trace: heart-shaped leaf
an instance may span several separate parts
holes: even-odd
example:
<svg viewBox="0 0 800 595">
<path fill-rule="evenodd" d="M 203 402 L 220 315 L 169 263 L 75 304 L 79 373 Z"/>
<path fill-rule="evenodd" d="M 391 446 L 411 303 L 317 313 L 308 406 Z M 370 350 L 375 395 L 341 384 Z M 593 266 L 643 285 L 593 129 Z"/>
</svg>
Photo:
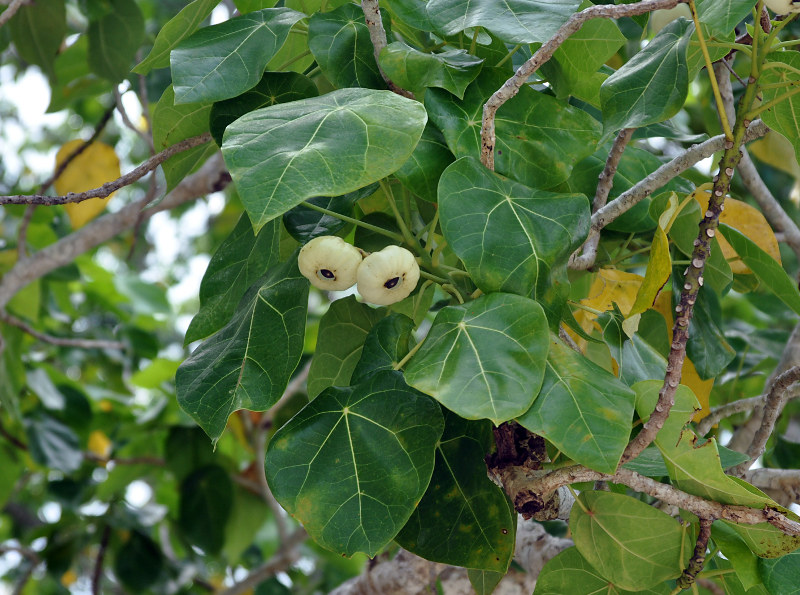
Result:
<svg viewBox="0 0 800 595">
<path fill-rule="evenodd" d="M 443 430 L 444 421 L 438 405 L 431 399 L 408 387 L 399 372 L 381 372 L 358 386 L 342 388 L 331 387 L 306 406 L 275 434 L 268 447 L 265 468 L 271 490 L 283 507 L 302 523 L 313 539 L 328 549 L 349 556 L 359 551 L 373 557 L 394 538 L 407 521 L 428 486 L 434 468 L 434 450 Z"/>
<path fill-rule="evenodd" d="M 531 431 L 544 437 L 576 462 L 605 473 L 614 473 L 629 439 L 635 398 L 635 393 L 615 376 L 590 361 L 582 355 L 552 338 L 549 350 L 544 379 L 540 393 L 530 409 L 516 420 Z"/>
<path fill-rule="evenodd" d="M 394 174 L 406 188 L 424 200 L 431 202 L 437 202 L 437 192 L 439 180 L 443 172 L 455 159 L 448 147 L 442 134 L 429 122 L 426 126 L 421 138 L 409 159 Z"/>
<path fill-rule="evenodd" d="M 551 96 L 524 86 L 519 93 L 503 105 L 496 118 L 496 151 L 495 168 L 498 173 L 535 188 L 551 188 L 568 178 L 574 164 L 593 153 L 601 134 L 601 125 L 585 112 Z M 430 118 L 443 133 L 450 149 L 456 157 L 480 155 L 483 106 L 488 99 L 508 78 L 507 72 L 494 68 L 484 68 L 476 79 L 467 89 L 462 100 L 443 90 L 433 88 L 426 90 L 424 102 Z"/>
<path fill-rule="evenodd" d="M 215 443 L 224 431 L 230 413 L 243 408 L 259 411 L 269 409 L 281 397 L 302 353 L 309 284 L 297 269 L 296 254 L 285 263 L 271 269 L 263 279 L 248 290 L 228 324 L 198 347 L 180 366 L 176 375 L 177 403 L 205 430 Z"/>
<path fill-rule="evenodd" d="M 424 107 L 420 103 L 387 91 L 354 88 L 335 91 L 320 97 L 267 107 L 249 113 L 229 125 L 224 136 L 222 152 L 238 191 L 256 231 L 269 221 L 313 196 L 336 196 L 357 190 L 394 172 L 408 159 L 422 134 L 427 118 Z"/>
<path fill-rule="evenodd" d="M 283 214 L 283 223 L 286 230 L 292 237 L 301 243 L 305 243 L 312 239 L 321 235 L 332 235 L 346 226 L 347 222 L 334 216 L 316 210 L 302 203 Z M 344 195 L 331 197 L 312 197 L 305 202 L 348 217 L 352 217 L 356 202 L 373 194 L 379 187 L 379 183 L 375 183 Z"/>
<path fill-rule="evenodd" d="M 716 34 L 726 34 L 732 32 L 737 25 L 750 14 L 754 6 L 754 0 L 697 0 L 697 6 L 698 20 L 702 23 L 710 28 Z"/>
<path fill-rule="evenodd" d="M 170 60 L 176 103 L 213 102 L 237 96 L 254 87 L 261 79 L 267 64 L 282 46 L 294 24 L 306 16 L 302 13 L 286 8 L 271 8 L 244 14 L 221 23 L 200 29 L 179 43 L 170 53 Z"/>
<path fill-rule="evenodd" d="M 392 370 L 409 351 L 410 345 L 413 338 L 414 322 L 409 317 L 402 314 L 394 313 L 378 321 L 372 328 L 366 338 L 361 354 L 361 358 L 352 374 L 351 383 L 355 384 L 363 381 L 378 372 Z"/>
<path fill-rule="evenodd" d="M 583 241 L 589 231 L 589 203 L 585 196 L 578 194 L 557 194 L 533 189 L 495 175 L 473 157 L 462 157 L 446 169 L 439 181 L 439 206 L 444 236 L 467 268 L 474 281 L 484 292 L 503 291 L 529 296 L 536 287 L 540 290 L 546 287 L 552 270 L 565 265 L 569 256 Z"/>
<path fill-rule="evenodd" d="M 467 419 L 487 418 L 498 424 L 514 418 L 528 410 L 541 387 L 549 342 L 547 321 L 541 306 L 533 300 L 513 294 L 493 293 L 463 305 L 445 307 L 437 314 L 429 333 L 420 349 L 409 362 L 405 374 L 410 385 L 434 397 L 450 410 Z"/>
<path fill-rule="evenodd" d="M 800 65 L 800 55 L 796 52 L 773 52 L 768 55 L 768 61 L 759 82 L 763 85 L 772 85 L 772 88 L 763 89 L 763 103 L 768 103 L 786 92 L 787 88 L 779 85 L 798 84 Z M 790 141 L 794 147 L 796 159 L 800 163 L 800 106 L 800 97 L 795 94 L 776 104 L 772 108 L 761 113 L 762 119 L 769 127 L 778 132 Z"/>
</svg>

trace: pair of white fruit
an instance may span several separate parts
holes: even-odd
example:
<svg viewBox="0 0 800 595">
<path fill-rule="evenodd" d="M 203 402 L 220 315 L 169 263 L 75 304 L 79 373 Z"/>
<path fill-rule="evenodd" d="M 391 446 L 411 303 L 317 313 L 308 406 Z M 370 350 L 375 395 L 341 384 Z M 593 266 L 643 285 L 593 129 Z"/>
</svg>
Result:
<svg viewBox="0 0 800 595">
<path fill-rule="evenodd" d="M 299 251 L 298 264 L 301 273 L 316 287 L 323 290 L 345 290 L 357 283 L 357 290 L 365 301 L 378 305 L 389 305 L 400 301 L 408 296 L 417 285 L 420 275 L 420 269 L 413 254 L 404 248 L 397 246 L 388 246 L 377 252 L 366 254 L 356 247 L 335 236 L 321 236 L 311 240 Z"/>
</svg>

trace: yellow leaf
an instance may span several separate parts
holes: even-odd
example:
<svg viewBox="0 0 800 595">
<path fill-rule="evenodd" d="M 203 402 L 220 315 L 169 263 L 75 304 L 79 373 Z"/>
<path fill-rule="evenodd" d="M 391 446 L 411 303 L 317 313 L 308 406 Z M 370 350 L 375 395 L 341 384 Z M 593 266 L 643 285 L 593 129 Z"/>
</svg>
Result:
<svg viewBox="0 0 800 595">
<path fill-rule="evenodd" d="M 78 193 L 93 189 L 101 186 L 120 177 L 120 167 L 119 160 L 113 148 L 101 142 L 94 142 L 70 162 L 62 173 L 54 182 L 56 192 L 61 196 L 71 192 Z M 96 198 L 76 203 L 64 204 L 73 229 L 77 229 L 93 219 L 105 208 L 107 199 Z M 77 139 L 68 142 L 59 149 L 56 158 L 56 169 L 63 162 L 78 148 L 85 142 Z"/>
<path fill-rule="evenodd" d="M 107 458 L 111 451 L 112 443 L 105 433 L 100 430 L 95 430 L 90 433 L 88 444 L 88 450 L 103 459 Z"/>
<path fill-rule="evenodd" d="M 63 574 L 60 579 L 61 584 L 66 588 L 68 588 L 76 582 L 78 578 L 77 574 L 73 570 L 69 569 Z"/>
<path fill-rule="evenodd" d="M 720 221 L 738 230 L 771 256 L 779 263 L 781 262 L 780 254 L 777 240 L 772 229 L 761 212 L 757 209 L 741 201 L 729 197 L 725 199 L 724 209 L 720 216 Z M 739 258 L 735 251 L 725 239 L 722 233 L 718 231 L 717 238 L 723 254 L 729 262 L 732 272 L 736 274 L 751 274 L 752 272 Z M 693 195 L 704 213 L 707 209 L 710 196 L 710 184 L 704 184 L 696 189 Z"/>
<path fill-rule="evenodd" d="M 579 302 L 589 309 L 604 312 L 612 308 L 612 304 L 616 302 L 622 314 L 627 314 L 633 305 L 637 294 L 644 278 L 638 275 L 614 269 L 600 269 L 595 275 L 589 290 L 588 296 Z M 574 315 L 576 321 L 587 334 L 591 332 L 596 314 L 586 310 L 580 309 Z M 569 331 L 583 352 L 585 348 L 586 341 Z"/>
<path fill-rule="evenodd" d="M 663 228 L 659 226 L 655 231 L 650 251 L 649 259 L 644 280 L 639 289 L 629 315 L 640 314 L 652 306 L 659 292 L 668 280 L 671 272 L 671 260 L 669 250 L 669 241 Z"/>
</svg>

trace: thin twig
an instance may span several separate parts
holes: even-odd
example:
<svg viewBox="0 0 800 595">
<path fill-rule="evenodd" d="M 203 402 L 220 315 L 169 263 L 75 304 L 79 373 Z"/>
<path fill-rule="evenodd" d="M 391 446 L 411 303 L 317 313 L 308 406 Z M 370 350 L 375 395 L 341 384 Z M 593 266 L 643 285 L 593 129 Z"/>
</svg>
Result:
<svg viewBox="0 0 800 595">
<path fill-rule="evenodd" d="M 28 566 L 21 574 L 15 585 L 12 595 L 22 595 L 26 585 L 36 567 L 40 565 L 42 561 L 38 554 L 32 549 L 26 547 L 9 544 L 0 544 L 0 555 L 10 552 L 16 552 L 28 560 Z"/>
<path fill-rule="evenodd" d="M 2 418 L 0 418 L 0 436 L 3 436 L 7 440 L 15 447 L 20 450 L 24 451 L 28 451 L 28 447 L 24 442 L 13 435 L 7 430 L 2 422 Z"/>
<path fill-rule="evenodd" d="M 265 473 L 265 462 L 266 452 L 267 430 L 259 426 L 254 427 L 253 447 L 255 451 L 256 473 L 259 486 L 259 493 L 272 512 L 276 525 L 280 542 L 285 543 L 289 537 L 288 526 L 283 510 L 272 493 L 267 481 Z"/>
<path fill-rule="evenodd" d="M 711 595 L 726 595 L 724 589 L 710 579 L 699 577 L 696 582 L 701 587 L 707 590 L 713 594 Z"/>
<path fill-rule="evenodd" d="M 704 436 L 710 431 L 713 426 L 717 424 L 723 419 L 741 413 L 755 410 L 757 408 L 761 407 L 766 403 L 767 393 L 757 396 L 738 400 L 713 408 L 708 415 L 701 420 L 695 428 L 698 436 Z M 800 390 L 796 389 L 787 390 L 786 397 L 787 402 L 795 399 L 800 398 Z"/>
<path fill-rule="evenodd" d="M 211 141 L 211 136 L 209 132 L 179 142 L 158 153 L 130 172 L 113 181 L 104 184 L 98 188 L 79 193 L 69 193 L 63 196 L 23 195 L 0 196 L 0 204 L 33 204 L 50 206 L 55 205 L 80 202 L 93 198 L 104 198 L 122 187 L 132 184 L 174 155 Z"/>
<path fill-rule="evenodd" d="M 537 71 L 539 67 L 550 59 L 558 48 L 586 22 L 595 18 L 619 18 L 645 14 L 657 9 L 666 9 L 675 7 L 680 0 L 644 0 L 632 4 L 591 6 L 571 16 L 548 41 L 543 44 L 489 99 L 484 106 L 481 134 L 481 161 L 489 170 L 494 170 L 494 151 L 496 142 L 495 119 L 498 109 L 506 102 L 516 95 L 531 75 Z"/>
<path fill-rule="evenodd" d="M 116 107 L 119 113 L 124 125 L 132 131 L 143 140 L 148 146 L 152 154 L 154 154 L 155 150 L 152 136 L 147 132 L 141 130 L 132 123 L 122 102 L 122 96 L 117 86 L 113 89 Z"/>
<path fill-rule="evenodd" d="M 606 161 L 605 167 L 598 177 L 598 183 L 592 207 L 593 214 L 606 205 L 608 197 L 613 186 L 613 180 L 624 151 L 634 132 L 635 128 L 625 128 L 620 131 L 615 139 Z M 594 265 L 600 238 L 600 230 L 591 228 L 587 238 L 583 245 L 582 254 L 578 255 L 580 249 L 571 256 L 569 267 L 578 270 L 585 270 Z"/>
<path fill-rule="evenodd" d="M 380 65 L 379 57 L 381 52 L 387 45 L 387 39 L 385 30 L 383 26 L 378 0 L 361 0 L 361 5 L 365 18 L 366 25 L 369 31 L 370 37 L 373 47 L 375 60 L 382 77 L 391 91 L 402 96 L 413 99 L 414 95 L 410 91 L 403 89 L 390 80 Z"/>
<path fill-rule="evenodd" d="M 767 394 L 761 423 L 747 452 L 749 460 L 734 467 L 729 471 L 730 474 L 741 475 L 750 468 L 757 458 L 763 454 L 766 443 L 773 431 L 776 422 L 788 400 L 790 386 L 800 381 L 800 366 L 795 366 L 781 374 L 773 381 Z"/>
<path fill-rule="evenodd" d="M 92 595 L 101 595 L 101 583 L 104 559 L 110 539 L 111 533 L 111 526 L 106 524 L 103 529 L 92 577 Z"/>
<path fill-rule="evenodd" d="M 25 4 L 30 2 L 30 0 L 11 0 L 9 5 L 0 15 L 0 27 L 7 23 L 17 12 L 21 6 Z"/>
<path fill-rule="evenodd" d="M 35 338 L 52 345 L 68 347 L 74 347 L 82 349 L 102 349 L 125 350 L 127 346 L 123 342 L 107 340 L 55 337 L 38 331 L 23 321 L 6 312 L 0 311 L 0 318 L 3 322 L 19 329 Z"/>
<path fill-rule="evenodd" d="M 311 365 L 310 359 L 297 374 L 291 379 L 282 395 L 274 405 L 262 417 L 259 424 L 262 430 L 270 427 L 272 423 L 274 415 L 287 400 L 305 388 Z"/>
<path fill-rule="evenodd" d="M 682 590 L 688 589 L 695 583 L 697 575 L 701 572 L 704 567 L 707 547 L 711 533 L 712 519 L 700 517 L 699 520 L 699 530 L 693 554 L 687 567 L 682 574 L 677 580 L 677 586 Z"/>
</svg>

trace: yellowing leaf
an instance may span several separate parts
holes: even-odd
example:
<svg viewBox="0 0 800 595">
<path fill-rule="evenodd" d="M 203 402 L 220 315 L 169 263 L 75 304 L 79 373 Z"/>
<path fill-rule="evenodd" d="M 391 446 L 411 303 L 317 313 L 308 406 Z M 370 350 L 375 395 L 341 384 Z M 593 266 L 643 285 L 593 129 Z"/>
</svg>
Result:
<svg viewBox="0 0 800 595">
<path fill-rule="evenodd" d="M 79 193 L 99 187 L 120 177 L 120 167 L 119 160 L 112 147 L 100 142 L 94 142 L 70 162 L 54 183 L 55 190 L 60 196 L 72 192 Z M 76 203 L 64 204 L 73 229 L 79 228 L 97 216 L 105 207 L 107 199 L 96 198 Z M 68 142 L 60 148 L 56 156 L 56 168 L 85 142 L 77 139 Z"/>
<path fill-rule="evenodd" d="M 729 197 L 725 199 L 724 209 L 720 216 L 720 223 L 724 223 L 738 230 L 771 256 L 779 263 L 781 262 L 779 249 L 777 240 L 772 229 L 760 211 L 744 202 Z M 718 231 L 717 238 L 723 254 L 729 262 L 732 272 L 736 274 L 751 274 L 752 272 L 740 259 L 729 243 L 724 238 L 722 233 Z M 707 209 L 710 196 L 710 184 L 704 184 L 696 189 L 693 195 L 700 205 L 704 213 Z"/>
<path fill-rule="evenodd" d="M 76 582 L 78 578 L 77 574 L 73 570 L 69 569 L 63 574 L 60 579 L 61 584 L 66 588 L 68 588 Z"/>
<path fill-rule="evenodd" d="M 88 450 L 103 459 L 107 458 L 111 451 L 112 443 L 105 433 L 100 430 L 95 430 L 90 433 L 88 441 Z"/>
<path fill-rule="evenodd" d="M 669 241 L 663 228 L 659 225 L 655 231 L 650 251 L 649 259 L 644 280 L 639 289 L 629 315 L 640 314 L 652 306 L 660 290 L 668 280 L 671 272 L 671 260 L 669 250 Z"/>
</svg>

